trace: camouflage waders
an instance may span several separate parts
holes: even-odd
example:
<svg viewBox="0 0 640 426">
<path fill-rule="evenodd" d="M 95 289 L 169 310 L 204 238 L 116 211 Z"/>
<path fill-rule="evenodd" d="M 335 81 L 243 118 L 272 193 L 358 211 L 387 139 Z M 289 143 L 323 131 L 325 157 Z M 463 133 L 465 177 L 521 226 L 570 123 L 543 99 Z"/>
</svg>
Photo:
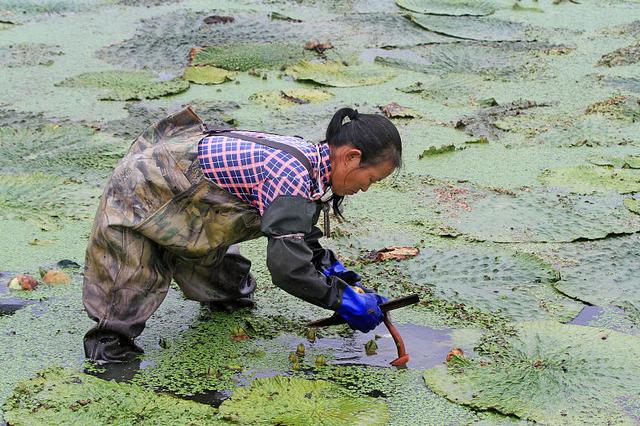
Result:
<svg viewBox="0 0 640 426">
<path fill-rule="evenodd" d="M 88 358 L 106 361 L 125 361 L 142 352 L 133 342 L 166 296 L 171 280 L 175 280 L 187 298 L 203 302 L 247 301 L 257 285 L 249 273 L 250 261 L 240 255 L 234 244 L 261 236 L 261 220 L 257 210 L 203 177 L 197 157 L 198 142 L 205 136 L 203 123 L 192 109 L 188 108 L 148 128 L 137 138 L 124 158 L 119 162 L 107 183 L 96 215 L 86 254 L 83 301 L 88 314 L 98 324 L 85 335 L 85 353 Z"/>
</svg>

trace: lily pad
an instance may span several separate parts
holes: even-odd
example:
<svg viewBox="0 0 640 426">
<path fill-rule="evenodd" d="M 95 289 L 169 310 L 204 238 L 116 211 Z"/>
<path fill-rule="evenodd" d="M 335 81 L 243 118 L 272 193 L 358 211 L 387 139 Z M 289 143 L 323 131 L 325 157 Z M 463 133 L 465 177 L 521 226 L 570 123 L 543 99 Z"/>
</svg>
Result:
<svg viewBox="0 0 640 426">
<path fill-rule="evenodd" d="M 493 140 L 497 140 L 507 132 L 496 126 L 496 122 L 504 117 L 519 116 L 526 110 L 533 108 L 547 106 L 547 105 L 525 100 L 518 100 L 507 104 L 479 109 L 474 115 L 469 115 L 462 117 L 456 121 L 455 128 L 459 129 L 476 138 L 483 137 Z"/>
<path fill-rule="evenodd" d="M 483 16 L 493 14 L 496 10 L 491 3 L 483 1 L 451 0 L 440 1 L 434 0 L 396 0 L 396 4 L 402 8 L 415 12 L 423 14 L 461 16 Z"/>
<path fill-rule="evenodd" d="M 599 239 L 610 235 L 634 233 L 640 231 L 640 221 L 626 210 L 622 205 L 622 196 L 614 193 L 587 196 L 566 194 L 542 190 L 527 189 L 513 192 L 488 192 L 472 190 L 465 194 L 459 195 L 455 204 L 445 205 L 439 203 L 442 223 L 459 234 L 465 234 L 479 240 L 499 242 L 567 242 L 583 239 Z"/>
<path fill-rule="evenodd" d="M 237 44 L 207 46 L 191 50 L 189 65 L 201 66 L 206 65 L 234 71 L 247 71 L 255 68 L 276 69 L 290 63 L 294 63 L 311 55 L 305 51 L 302 45 L 289 43 L 235 43 Z"/>
<path fill-rule="evenodd" d="M 285 72 L 296 80 L 305 81 L 312 81 L 318 84 L 336 87 L 351 87 L 373 85 L 383 83 L 396 76 L 394 72 L 386 69 L 369 65 L 362 65 L 346 66 L 338 62 L 314 63 L 307 61 L 301 61 L 298 64 L 288 67 Z"/>
<path fill-rule="evenodd" d="M 3 407 L 5 420 L 12 425 L 81 424 L 140 424 L 144 425 L 165 424 L 217 424 L 223 422 L 217 418 L 217 411 L 208 405 L 178 399 L 167 395 L 157 394 L 134 385 L 104 380 L 72 370 L 54 367 L 40 372 L 37 377 L 19 383 Z"/>
<path fill-rule="evenodd" d="M 211 84 L 221 84 L 234 79 L 235 74 L 224 69 L 211 66 L 190 66 L 185 69 L 183 77 L 186 80 L 193 83 L 206 85 Z"/>
<path fill-rule="evenodd" d="M 625 198 L 623 202 L 624 206 L 630 211 L 637 214 L 640 214 L 640 200 L 633 198 Z"/>
<path fill-rule="evenodd" d="M 589 114 L 601 114 L 613 119 L 624 120 L 634 122 L 640 120 L 640 98 L 633 96 L 625 96 L 619 95 L 593 104 L 588 107 L 586 111 Z"/>
<path fill-rule="evenodd" d="M 613 331 L 604 331 L 596 328 L 559 324 L 555 322 L 531 322 L 520 324 L 517 328 L 517 337 L 509 338 L 507 344 L 490 360 L 463 360 L 449 367 L 443 366 L 426 371 L 424 376 L 427 384 L 431 389 L 455 402 L 483 410 L 493 410 L 546 424 L 580 425 L 587 424 L 636 424 L 633 415 L 626 410 L 626 402 L 637 403 L 640 392 L 640 382 L 637 375 L 640 370 L 640 339 Z"/>
<path fill-rule="evenodd" d="M 609 167 L 613 168 L 628 169 L 640 169 L 640 156 L 636 155 L 628 155 L 624 157 L 615 157 L 607 156 L 591 157 L 586 160 L 595 165 Z"/>
<path fill-rule="evenodd" d="M 579 166 L 559 169 L 546 170 L 539 177 L 540 181 L 549 186 L 565 188 L 574 193 L 587 194 L 597 192 L 616 191 L 622 194 L 640 192 L 640 170 L 634 169 L 614 169 L 606 167 L 590 166 Z"/>
<path fill-rule="evenodd" d="M 286 89 L 279 91 L 272 91 L 258 92 L 250 96 L 249 100 L 272 107 L 283 107 L 313 103 L 319 103 L 327 101 L 334 96 L 330 93 L 322 90 L 302 88 L 296 88 L 292 89 Z"/>
<path fill-rule="evenodd" d="M 640 236 L 634 235 L 606 239 L 601 241 L 581 242 L 558 247 L 551 253 L 554 259 L 559 263 L 562 274 L 562 280 L 553 285 L 560 291 L 572 297 L 597 306 L 617 306 L 624 309 L 628 308 L 640 311 L 640 282 L 637 275 L 637 260 L 640 255 Z"/>
<path fill-rule="evenodd" d="M 410 15 L 408 18 L 417 25 L 429 31 L 455 38 L 468 40 L 487 41 L 515 41 L 526 40 L 525 27 L 521 24 L 513 22 L 500 20 L 492 18 L 465 16 L 458 17 L 429 15 Z"/>
<path fill-rule="evenodd" d="M 250 425 L 255 424 L 303 425 L 385 425 L 388 419 L 388 410 L 385 404 L 372 398 L 349 396 L 341 387 L 326 381 L 318 380 L 314 381 L 277 376 L 269 378 L 260 378 L 253 381 L 250 387 L 236 390 L 232 396 L 220 406 L 220 414 L 225 418 L 238 423 Z"/>
<path fill-rule="evenodd" d="M 433 289 L 434 295 L 450 302 L 478 308 L 486 312 L 494 312 L 515 320 L 531 320 L 554 319 L 560 321 L 567 321 L 575 317 L 580 311 L 583 305 L 565 297 L 556 291 L 552 285 L 560 279 L 560 273 L 550 265 L 531 255 L 513 253 L 506 250 L 478 247 L 444 249 L 432 247 L 422 252 L 415 260 L 407 262 L 406 269 L 409 279 L 413 282 Z"/>
<path fill-rule="evenodd" d="M 57 86 L 68 87 L 77 87 L 100 88 L 106 89 L 104 94 L 100 96 L 100 100 L 109 100 L 122 101 L 131 100 L 154 99 L 183 92 L 189 88 L 189 82 L 179 78 L 163 81 L 158 79 L 154 73 L 145 71 L 105 71 L 101 72 L 86 73 L 63 81 Z"/>
</svg>

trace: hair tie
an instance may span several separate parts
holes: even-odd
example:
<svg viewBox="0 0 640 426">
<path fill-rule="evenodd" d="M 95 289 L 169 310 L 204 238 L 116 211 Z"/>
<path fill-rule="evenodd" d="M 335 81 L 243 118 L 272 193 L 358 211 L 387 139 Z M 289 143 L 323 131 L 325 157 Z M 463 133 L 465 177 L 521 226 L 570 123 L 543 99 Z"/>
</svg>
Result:
<svg viewBox="0 0 640 426">
<path fill-rule="evenodd" d="M 350 112 L 349 117 L 352 122 L 353 121 L 358 119 L 359 115 L 358 111 L 355 109 L 353 109 L 351 114 Z"/>
</svg>

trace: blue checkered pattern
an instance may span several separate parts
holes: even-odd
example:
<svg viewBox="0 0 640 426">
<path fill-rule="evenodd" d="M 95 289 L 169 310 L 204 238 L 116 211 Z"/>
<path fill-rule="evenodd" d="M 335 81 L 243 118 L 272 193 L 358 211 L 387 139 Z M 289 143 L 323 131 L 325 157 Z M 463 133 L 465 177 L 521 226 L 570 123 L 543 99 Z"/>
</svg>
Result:
<svg viewBox="0 0 640 426">
<path fill-rule="evenodd" d="M 281 195 L 301 196 L 311 199 L 317 192 L 324 193 L 329 183 L 331 167 L 329 157 L 329 146 L 325 143 L 319 145 L 321 157 L 319 165 L 316 146 L 297 137 L 243 131 L 234 132 L 258 138 L 262 137 L 293 146 L 302 152 L 310 161 L 313 169 L 320 172 L 322 188 L 317 188 L 316 176 L 310 177 L 304 165 L 294 157 L 287 153 L 270 147 L 219 134 L 206 137 L 200 141 L 198 148 L 198 157 L 205 177 L 258 209 L 261 216 L 274 199 Z"/>
</svg>

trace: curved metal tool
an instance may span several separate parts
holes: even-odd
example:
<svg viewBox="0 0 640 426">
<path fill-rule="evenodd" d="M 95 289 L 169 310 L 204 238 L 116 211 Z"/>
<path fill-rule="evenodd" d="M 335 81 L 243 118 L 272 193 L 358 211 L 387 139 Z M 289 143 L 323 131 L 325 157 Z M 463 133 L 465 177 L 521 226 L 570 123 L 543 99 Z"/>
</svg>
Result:
<svg viewBox="0 0 640 426">
<path fill-rule="evenodd" d="M 396 345 L 398 353 L 398 358 L 392 361 L 390 365 L 397 366 L 403 366 L 407 364 L 409 360 L 409 356 L 406 352 L 403 340 L 397 328 L 392 324 L 388 314 L 389 311 L 414 304 L 419 302 L 419 298 L 416 294 L 392 300 L 379 305 L 384 314 L 384 318 L 383 322 L 389 331 Z M 320 327 L 343 324 L 347 322 L 338 314 L 336 313 L 330 317 L 323 319 L 314 321 L 307 324 L 308 327 Z"/>
</svg>

